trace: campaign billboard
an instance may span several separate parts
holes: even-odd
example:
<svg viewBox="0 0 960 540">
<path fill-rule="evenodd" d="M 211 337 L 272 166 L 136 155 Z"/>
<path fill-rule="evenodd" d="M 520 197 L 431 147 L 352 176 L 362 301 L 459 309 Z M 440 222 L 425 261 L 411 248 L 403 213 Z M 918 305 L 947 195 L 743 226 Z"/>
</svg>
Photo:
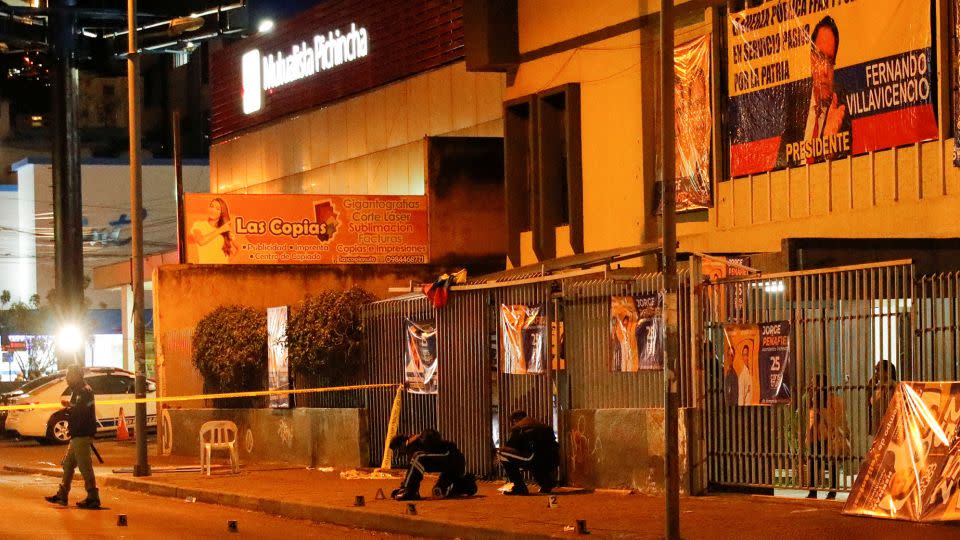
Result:
<svg viewBox="0 0 960 540">
<path fill-rule="evenodd" d="M 925 522 L 960 520 L 960 404 L 960 382 L 901 382 L 890 400 L 879 430 L 862 464 L 844 508 L 844 514 Z"/>
<path fill-rule="evenodd" d="M 791 403 L 790 379 L 790 346 L 791 324 L 787 321 L 757 323 L 729 324 L 723 325 L 724 344 L 723 385 L 725 403 L 730 406 L 747 406 Z"/>
<path fill-rule="evenodd" d="M 820 162 L 937 138 L 936 99 L 936 64 L 932 44 L 931 2 L 927 0 L 781 0 L 730 15 L 727 26 L 727 134 L 730 151 L 730 176 L 735 177 L 782 168 Z"/>
<path fill-rule="evenodd" d="M 611 362 L 611 370 L 617 372 L 634 372 L 644 370 L 663 370 L 663 359 L 664 333 L 662 311 L 662 295 L 657 293 L 632 296 L 612 296 L 610 304 Z"/>
<path fill-rule="evenodd" d="M 185 200 L 185 234 L 187 241 L 187 262 L 202 264 L 422 264 L 429 262 L 429 244 L 427 198 L 422 196 L 348 195 L 256 195 L 232 194 L 187 194 Z"/>
</svg>

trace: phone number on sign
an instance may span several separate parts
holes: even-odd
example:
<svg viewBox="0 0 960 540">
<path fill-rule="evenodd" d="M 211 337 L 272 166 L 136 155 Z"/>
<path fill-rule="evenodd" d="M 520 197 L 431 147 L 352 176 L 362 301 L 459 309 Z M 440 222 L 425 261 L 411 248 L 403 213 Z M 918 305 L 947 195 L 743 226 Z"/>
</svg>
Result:
<svg viewBox="0 0 960 540">
<path fill-rule="evenodd" d="M 426 256 L 418 255 L 409 255 L 405 256 L 384 256 L 384 263 L 392 263 L 407 264 L 411 263 L 416 264 L 422 264 L 427 263 Z"/>
</svg>

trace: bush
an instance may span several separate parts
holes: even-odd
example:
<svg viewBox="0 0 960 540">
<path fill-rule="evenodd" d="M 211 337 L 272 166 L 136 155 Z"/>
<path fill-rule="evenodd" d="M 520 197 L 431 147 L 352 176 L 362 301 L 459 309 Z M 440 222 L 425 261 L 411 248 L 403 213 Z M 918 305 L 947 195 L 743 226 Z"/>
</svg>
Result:
<svg viewBox="0 0 960 540">
<path fill-rule="evenodd" d="M 296 306 L 288 322 L 286 341 L 289 363 L 295 373 L 317 375 L 334 382 L 347 382 L 360 373 L 359 349 L 362 337 L 362 328 L 360 312 L 363 305 L 376 300 L 375 296 L 363 289 L 355 287 L 345 291 L 327 291 L 315 296 L 308 296 Z"/>
<path fill-rule="evenodd" d="M 193 363 L 203 377 L 206 392 L 236 392 L 262 389 L 266 375 L 267 339 L 266 313 L 247 307 L 230 305 L 219 307 L 204 317 L 197 325 L 193 339 Z M 227 400 L 226 406 L 249 406 L 260 401 L 254 399 Z"/>
</svg>

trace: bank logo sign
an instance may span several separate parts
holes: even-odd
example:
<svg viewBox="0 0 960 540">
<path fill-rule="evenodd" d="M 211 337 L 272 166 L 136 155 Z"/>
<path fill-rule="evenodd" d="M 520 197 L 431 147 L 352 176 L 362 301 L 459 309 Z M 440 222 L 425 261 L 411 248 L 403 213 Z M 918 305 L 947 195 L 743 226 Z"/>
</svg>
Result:
<svg viewBox="0 0 960 540">
<path fill-rule="evenodd" d="M 311 42 L 305 41 L 292 45 L 286 53 L 281 50 L 264 56 L 258 49 L 250 50 L 242 56 L 242 96 L 243 112 L 248 115 L 259 111 L 263 105 L 264 93 L 316 75 L 341 65 L 368 56 L 368 34 L 366 29 L 351 22 L 349 31 L 334 30 L 314 35 Z"/>
</svg>

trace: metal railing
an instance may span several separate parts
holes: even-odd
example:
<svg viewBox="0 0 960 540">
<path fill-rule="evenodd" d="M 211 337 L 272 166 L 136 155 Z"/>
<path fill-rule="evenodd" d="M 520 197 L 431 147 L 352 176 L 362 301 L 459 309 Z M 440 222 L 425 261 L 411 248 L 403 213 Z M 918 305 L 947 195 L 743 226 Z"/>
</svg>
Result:
<svg viewBox="0 0 960 540">
<path fill-rule="evenodd" d="M 907 261 L 762 276 L 706 285 L 703 290 L 704 302 L 706 392 L 706 428 L 709 480 L 714 484 L 799 489 L 850 489 L 887 401 L 882 398 L 892 390 L 892 381 L 883 380 L 875 374 L 884 360 L 893 363 L 904 378 L 915 378 L 927 369 L 924 362 L 915 361 L 912 335 L 914 295 L 913 266 Z M 723 323 L 773 322 L 782 320 L 792 323 L 790 379 L 792 398 L 791 404 L 763 406 L 731 406 L 724 404 Z M 840 398 L 843 416 L 832 420 L 850 444 L 814 442 L 822 437 L 810 419 L 821 417 L 811 410 L 815 396 Z"/>
</svg>

